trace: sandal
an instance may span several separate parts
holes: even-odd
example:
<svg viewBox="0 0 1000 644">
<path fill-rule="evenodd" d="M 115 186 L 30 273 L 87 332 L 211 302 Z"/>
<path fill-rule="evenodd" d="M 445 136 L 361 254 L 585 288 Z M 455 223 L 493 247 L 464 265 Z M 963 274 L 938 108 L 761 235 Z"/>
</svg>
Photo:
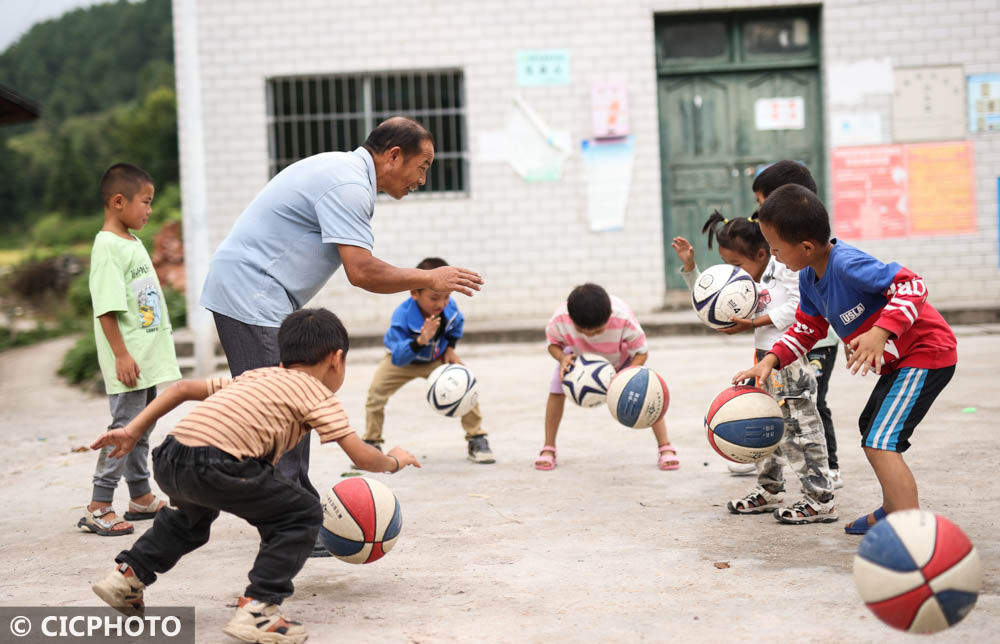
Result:
<svg viewBox="0 0 1000 644">
<path fill-rule="evenodd" d="M 727 503 L 727 507 L 730 512 L 734 514 L 759 514 L 773 511 L 779 507 L 784 500 L 780 493 L 772 493 L 762 486 L 758 486 L 741 499 L 732 500 Z"/>
<path fill-rule="evenodd" d="M 806 495 L 790 507 L 780 507 L 774 510 L 774 516 L 777 521 L 784 524 L 799 525 L 811 523 L 828 523 L 836 521 L 840 518 L 836 513 L 833 498 L 824 503 Z"/>
<path fill-rule="evenodd" d="M 556 450 L 555 446 L 549 445 L 544 445 L 539 456 L 534 460 L 534 465 L 537 470 L 550 471 L 556 467 Z"/>
<path fill-rule="evenodd" d="M 122 529 L 115 530 L 114 527 L 127 521 L 117 516 L 112 520 L 106 520 L 101 518 L 107 515 L 116 513 L 112 506 L 107 506 L 98 510 L 90 511 L 88 510 L 86 515 L 79 520 L 77 526 L 78 528 L 82 527 L 101 536 L 120 536 L 134 533 L 134 527 L 132 526 Z"/>
<path fill-rule="evenodd" d="M 886 513 L 881 506 L 869 515 L 864 515 L 859 517 L 849 524 L 845 526 L 844 530 L 846 534 L 859 535 L 865 535 L 871 527 L 868 523 L 868 517 L 873 516 L 876 523 L 886 517 Z"/>
<path fill-rule="evenodd" d="M 124 514 L 124 519 L 130 521 L 153 519 L 158 511 L 168 505 L 167 502 L 160 499 L 154 495 L 153 501 L 146 505 L 140 505 L 130 500 L 129 505 L 129 509 Z"/>
<path fill-rule="evenodd" d="M 674 470 L 678 469 L 680 464 L 677 455 L 677 450 L 672 444 L 668 443 L 659 447 L 658 468 L 663 471 Z"/>
</svg>

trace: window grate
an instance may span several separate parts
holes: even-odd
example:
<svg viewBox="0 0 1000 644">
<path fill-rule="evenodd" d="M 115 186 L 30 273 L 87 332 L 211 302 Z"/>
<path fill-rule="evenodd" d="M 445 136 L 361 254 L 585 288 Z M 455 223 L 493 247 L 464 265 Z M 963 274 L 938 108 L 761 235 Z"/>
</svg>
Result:
<svg viewBox="0 0 1000 644">
<path fill-rule="evenodd" d="M 422 191 L 442 193 L 467 192 L 468 162 L 468 141 L 465 117 L 464 76 L 460 70 L 429 70 L 420 71 L 280 77 L 267 79 L 269 170 L 272 177 L 289 165 L 305 157 L 323 152 L 353 150 L 363 143 L 369 131 L 386 118 L 398 115 L 414 118 L 430 130 L 435 137 L 435 160 L 427 175 L 427 181 Z"/>
</svg>

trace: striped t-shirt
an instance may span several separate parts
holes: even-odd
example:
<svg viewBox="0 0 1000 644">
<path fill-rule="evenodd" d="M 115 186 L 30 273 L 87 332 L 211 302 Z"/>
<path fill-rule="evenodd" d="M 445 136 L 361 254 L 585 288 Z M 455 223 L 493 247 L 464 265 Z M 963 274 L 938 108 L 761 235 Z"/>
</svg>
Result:
<svg viewBox="0 0 1000 644">
<path fill-rule="evenodd" d="M 213 446 L 238 458 L 260 459 L 276 463 L 283 454 L 296 445 L 310 429 L 315 430 L 323 443 L 339 440 L 353 432 L 341 404 L 330 390 L 318 379 L 302 371 L 277 367 L 268 367 L 245 372 L 234 379 L 218 378 L 207 381 L 208 397 L 176 425 L 171 434 L 181 439 L 186 438 Z"/>
<path fill-rule="evenodd" d="M 546 334 L 549 344 L 555 344 L 565 349 L 572 348 L 574 354 L 596 353 L 604 357 L 619 371 L 629 359 L 637 354 L 647 352 L 646 337 L 644 332 L 629 306 L 615 296 L 610 296 L 612 310 L 610 319 L 600 334 L 588 337 L 577 331 L 568 312 L 567 304 L 563 303 L 556 311 L 546 327 Z"/>
</svg>

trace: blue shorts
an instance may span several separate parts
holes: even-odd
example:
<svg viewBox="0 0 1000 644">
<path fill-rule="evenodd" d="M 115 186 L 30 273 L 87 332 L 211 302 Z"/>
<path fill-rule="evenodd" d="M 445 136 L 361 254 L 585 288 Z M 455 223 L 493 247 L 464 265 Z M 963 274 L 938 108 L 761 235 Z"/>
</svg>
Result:
<svg viewBox="0 0 1000 644">
<path fill-rule="evenodd" d="M 921 421 L 938 395 L 954 376 L 955 366 L 936 369 L 906 367 L 880 377 L 859 419 L 859 426 L 862 436 L 862 446 L 887 451 L 904 452 L 911 446 L 908 440 L 917 424 Z"/>
</svg>

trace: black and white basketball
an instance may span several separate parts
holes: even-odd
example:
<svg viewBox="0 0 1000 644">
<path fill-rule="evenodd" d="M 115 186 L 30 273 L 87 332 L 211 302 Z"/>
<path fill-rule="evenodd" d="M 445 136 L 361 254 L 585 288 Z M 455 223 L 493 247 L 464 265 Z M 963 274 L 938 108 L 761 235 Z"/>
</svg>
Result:
<svg viewBox="0 0 1000 644">
<path fill-rule="evenodd" d="M 478 384 L 476 378 L 465 366 L 458 364 L 442 364 L 433 371 L 428 377 L 426 397 L 431 407 L 441 415 L 451 417 L 459 417 L 463 416 L 474 408 L 478 400 Z"/>
<path fill-rule="evenodd" d="M 577 404 L 586 408 L 595 407 L 605 402 L 608 388 L 615 373 L 613 366 L 604 358 L 596 354 L 585 353 L 578 356 L 574 361 L 570 369 L 562 379 L 562 386 L 565 394 Z"/>
<path fill-rule="evenodd" d="M 758 294 L 756 286 L 751 276 L 741 268 L 727 264 L 711 266 L 700 274 L 692 291 L 692 303 L 697 314 L 703 323 L 713 329 L 722 329 L 734 326 L 732 319 L 737 318 L 749 319 L 756 312 L 758 301 Z"/>
</svg>

